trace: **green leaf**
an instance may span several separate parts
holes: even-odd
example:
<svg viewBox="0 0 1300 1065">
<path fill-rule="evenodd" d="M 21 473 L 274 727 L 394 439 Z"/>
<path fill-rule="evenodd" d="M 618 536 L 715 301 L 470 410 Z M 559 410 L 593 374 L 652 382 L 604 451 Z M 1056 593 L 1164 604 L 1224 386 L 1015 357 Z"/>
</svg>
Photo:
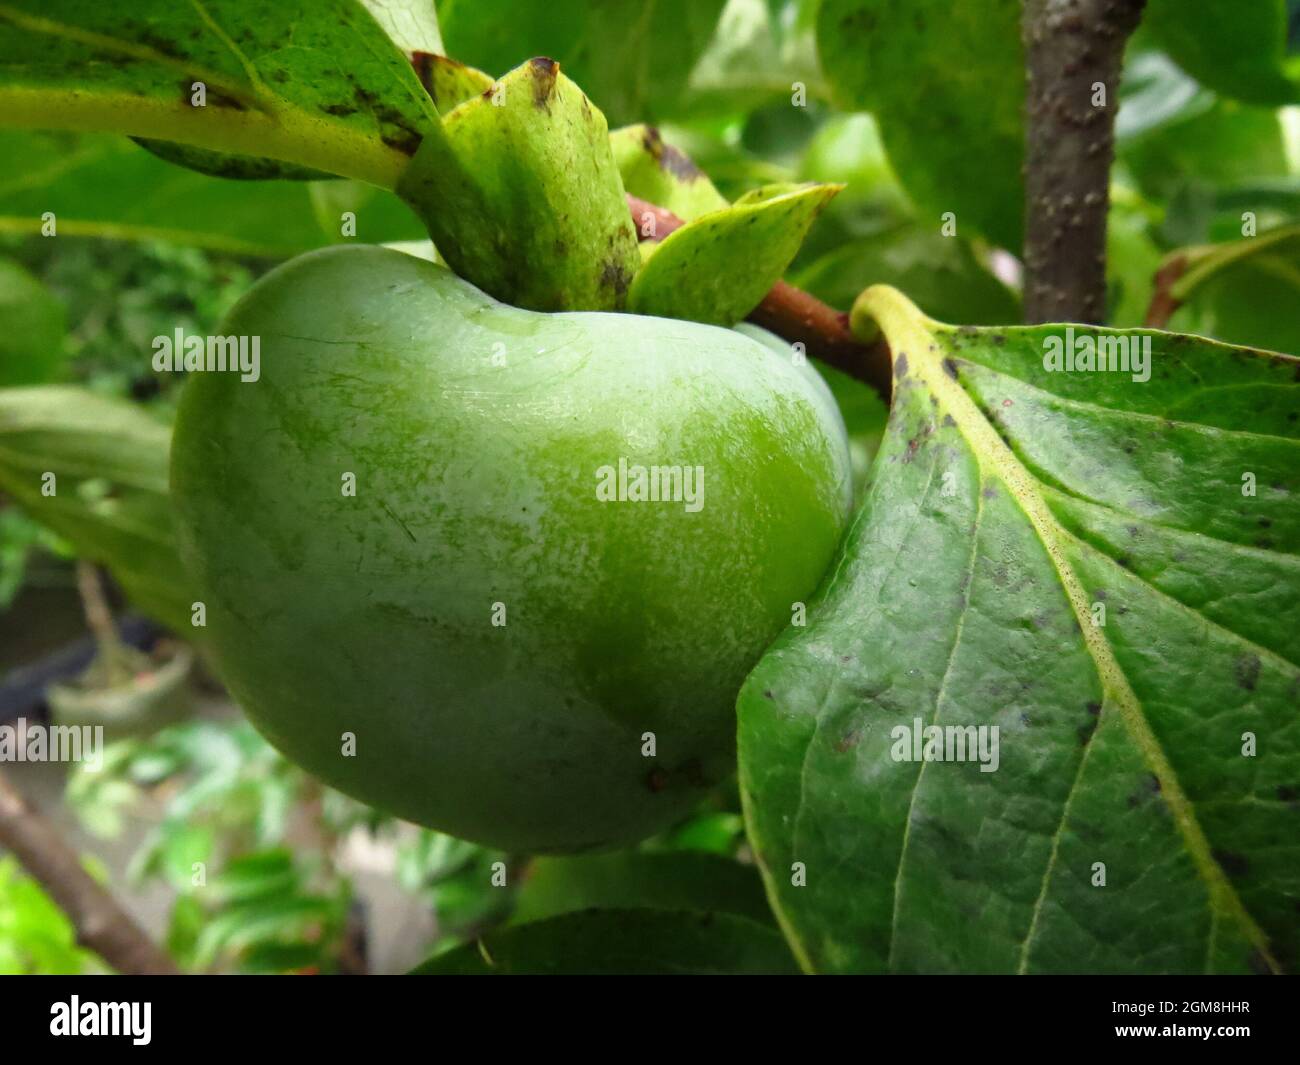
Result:
<svg viewBox="0 0 1300 1065">
<path fill-rule="evenodd" d="M 0 179 L 0 231 L 39 233 L 47 211 L 53 213 L 58 236 L 88 236 L 130 240 L 160 240 L 246 255 L 283 257 L 341 240 L 341 214 L 348 210 L 356 216 L 356 240 L 377 243 L 421 237 L 425 229 L 407 206 L 391 193 L 357 181 L 261 181 L 253 184 L 223 180 L 167 164 L 123 138 L 105 134 L 46 133 L 22 130 L 0 130 L 0 156 L 20 161 L 22 167 Z"/>
<path fill-rule="evenodd" d="M 870 288 L 853 309 L 855 332 L 874 316 L 894 352 L 896 385 L 891 417 L 866 500 L 804 628 L 786 630 L 746 682 L 738 703 L 741 783 L 750 834 L 777 910 L 805 967 L 819 971 L 926 972 L 1186 972 L 1294 969 L 1300 961 L 1300 925 L 1294 908 L 1300 864 L 1294 797 L 1300 766 L 1297 694 L 1300 690 L 1300 360 L 1173 334 L 1053 325 L 1004 329 L 955 328 L 926 319 L 894 289 Z M 1130 371 L 1055 370 L 1052 351 L 1085 337 L 1115 360 L 1114 344 L 1129 340 Z M 999 728 L 995 771 L 991 732 L 961 734 L 973 746 L 942 761 L 913 757 L 913 729 Z M 1148 381 L 1139 358 L 1149 337 Z"/>
<path fill-rule="evenodd" d="M 476 942 L 439 955 L 413 970 L 413 975 L 512 975 L 535 974 L 643 975 L 696 974 L 786 974 L 795 968 L 780 934 L 756 922 L 730 914 L 704 914 L 632 909 L 585 911 L 487 933 Z"/>
<path fill-rule="evenodd" d="M 0 487 L 34 518 L 67 539 L 80 554 L 107 566 L 132 600 L 147 613 L 179 631 L 189 631 L 192 596 L 177 554 L 168 489 L 169 430 L 131 402 L 101 396 L 73 386 L 50 385 L 0 390 Z"/>
<path fill-rule="evenodd" d="M 937 227 L 909 223 L 846 243 L 793 274 L 790 281 L 836 307 L 851 306 L 858 293 L 874 283 L 890 284 L 904 290 L 930 315 L 976 324 L 996 324 L 1020 321 L 1020 299 L 976 259 L 969 243 L 959 238 L 942 236 Z"/>
<path fill-rule="evenodd" d="M 1169 198 L 1181 187 L 1191 184 L 1220 187 L 1240 181 L 1285 176 L 1289 170 L 1282 127 L 1277 111 L 1244 105 L 1231 101 L 1217 101 L 1209 107 L 1164 125 L 1144 136 L 1134 137 L 1122 146 L 1118 155 L 1148 195 L 1158 198 Z"/>
<path fill-rule="evenodd" d="M 438 12 L 448 55 L 497 76 L 533 57 L 544 56 L 556 60 L 615 123 L 658 119 L 671 110 L 685 86 L 693 64 L 708 43 L 723 6 L 723 0 L 605 0 L 597 5 L 584 0 L 548 0 L 544 3 L 520 3 L 516 0 L 439 0 Z"/>
<path fill-rule="evenodd" d="M 45 286 L 18 264 L 10 260 L 0 258 L 0 386 L 46 383 L 60 376 L 65 360 L 65 315 L 63 305 Z"/>
<path fill-rule="evenodd" d="M 1143 31 L 1193 77 L 1218 93 L 1259 105 L 1274 106 L 1300 101 L 1300 86 L 1286 69 L 1287 15 L 1285 0 L 1200 0 L 1196 4 L 1179 0 L 1148 0 L 1143 17 Z"/>
<path fill-rule="evenodd" d="M 757 869 L 715 854 L 686 851 L 655 853 L 623 851 L 604 854 L 538 858 L 530 865 L 518 896 L 513 922 L 524 923 L 586 909 L 643 908 L 738 914 L 764 924 L 773 922 Z"/>
<path fill-rule="evenodd" d="M 164 0 L 136 0 L 126 12 L 89 0 L 14 0 L 0 4 L 0 126 L 117 132 L 224 153 L 266 158 L 392 187 L 424 136 L 437 130 L 436 112 L 407 60 L 357 0 L 321 0 L 305 7 L 262 0 L 210 0 L 180 5 Z M 205 106 L 193 106 L 196 81 L 204 84 Z"/>
<path fill-rule="evenodd" d="M 489 96 L 477 96 L 451 111 L 443 121 L 444 138 L 427 138 L 401 183 L 399 193 L 418 211 L 441 254 L 456 273 L 502 301 L 536 310 L 609 310 L 622 308 L 637 262 L 636 236 L 612 156 L 605 118 L 552 61 L 536 58 L 504 76 Z"/>
<path fill-rule="evenodd" d="M 1022 185 L 1024 69 L 1018 0 L 970 0 L 956 5 L 947 0 L 824 0 L 818 13 L 817 36 L 822 63 L 836 96 L 845 106 L 874 112 L 891 162 L 911 198 L 938 223 L 941 212 L 955 212 L 959 234 L 979 233 L 1009 249 L 1019 250 L 1022 236 L 1023 189 Z"/>
<path fill-rule="evenodd" d="M 1173 295 L 1184 304 L 1171 319 L 1170 326 L 1234 343 L 1253 345 L 1300 355 L 1300 322 L 1294 314 L 1279 313 L 1279 308 L 1300 306 L 1300 225 L 1290 225 L 1235 242 L 1185 251 L 1191 265 L 1173 288 Z"/>
<path fill-rule="evenodd" d="M 705 173 L 677 148 L 665 142 L 657 128 L 640 124 L 615 130 L 610 133 L 611 150 L 626 192 L 667 210 L 687 221 L 728 206 L 728 200 L 719 193 Z"/>
<path fill-rule="evenodd" d="M 840 186 L 809 184 L 798 186 L 778 185 L 752 190 L 728 207 L 703 215 L 673 232 L 658 245 L 647 245 L 648 256 L 634 279 L 629 296 L 629 307 L 634 313 L 679 318 L 731 326 L 751 311 L 787 270 L 814 219 Z"/>
</svg>

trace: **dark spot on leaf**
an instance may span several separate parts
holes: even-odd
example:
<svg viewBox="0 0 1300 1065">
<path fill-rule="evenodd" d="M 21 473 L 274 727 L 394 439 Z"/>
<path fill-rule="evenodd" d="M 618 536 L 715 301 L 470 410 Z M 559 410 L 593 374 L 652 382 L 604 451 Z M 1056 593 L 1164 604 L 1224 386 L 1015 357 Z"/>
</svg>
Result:
<svg viewBox="0 0 1300 1065">
<path fill-rule="evenodd" d="M 1215 848 L 1211 853 L 1215 860 L 1230 877 L 1240 878 L 1248 874 L 1250 866 L 1246 858 L 1235 852 Z"/>
<path fill-rule="evenodd" d="M 908 362 L 906 353 L 900 351 L 897 356 L 894 363 L 894 375 L 896 379 L 901 379 L 906 376 L 908 369 Z"/>
<path fill-rule="evenodd" d="M 942 363 L 944 371 L 954 380 L 958 380 L 958 373 L 956 363 L 951 357 L 946 357 Z"/>
<path fill-rule="evenodd" d="M 774 694 L 769 688 L 768 690 L 764 690 L 762 694 L 765 699 L 774 700 Z"/>
<path fill-rule="evenodd" d="M 1245 690 L 1251 691 L 1255 689 L 1261 669 L 1261 662 L 1258 656 L 1250 653 L 1238 655 L 1234 662 L 1233 666 L 1236 683 Z"/>
<path fill-rule="evenodd" d="M 1276 790 L 1276 794 L 1279 801 L 1286 802 L 1293 802 L 1300 798 L 1300 790 L 1292 786 L 1278 786 Z"/>
<path fill-rule="evenodd" d="M 1102 708 L 1102 704 L 1095 701 L 1086 702 L 1086 709 L 1090 715 L 1096 717 L 1100 715 Z"/>
<path fill-rule="evenodd" d="M 853 748 L 859 743 L 861 736 L 861 729 L 857 728 L 850 731 L 834 744 L 834 749 L 839 753 L 844 753 Z"/>
</svg>

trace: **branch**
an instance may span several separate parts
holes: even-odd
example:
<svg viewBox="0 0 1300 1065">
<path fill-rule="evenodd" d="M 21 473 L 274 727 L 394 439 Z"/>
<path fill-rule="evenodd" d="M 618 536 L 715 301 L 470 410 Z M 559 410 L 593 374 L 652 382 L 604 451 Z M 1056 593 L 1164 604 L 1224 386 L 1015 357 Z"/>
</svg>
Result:
<svg viewBox="0 0 1300 1065">
<path fill-rule="evenodd" d="M 850 332 L 847 313 L 839 312 L 810 294 L 779 280 L 748 317 L 751 321 L 791 342 L 803 342 L 807 355 L 818 358 L 837 369 L 867 383 L 888 403 L 892 384 L 892 365 L 889 350 L 883 339 L 868 345 L 862 343 Z M 685 221 L 668 210 L 631 195 L 626 196 L 637 233 L 644 239 L 659 241 L 683 225 Z"/>
<path fill-rule="evenodd" d="M 1140 19 L 1146 0 L 1024 0 L 1022 30 L 1027 65 L 1025 190 L 1026 206 L 1024 257 L 1026 272 L 1024 310 L 1026 323 L 1068 320 L 1099 324 L 1105 312 L 1105 248 L 1110 169 L 1114 153 L 1114 120 L 1118 105 L 1118 85 L 1125 44 Z"/>
<path fill-rule="evenodd" d="M 179 974 L 177 967 L 146 935 L 103 886 L 86 873 L 77 855 L 63 840 L 51 824 L 29 806 L 18 791 L 0 773 L 0 845 L 13 852 L 30 874 L 39 881 L 72 922 L 79 944 L 99 954 L 113 969 L 122 974 Z"/>
<path fill-rule="evenodd" d="M 1143 324 L 1148 328 L 1165 329 L 1173 315 L 1181 305 L 1181 301 L 1173 293 L 1173 286 L 1183 275 L 1187 267 L 1187 262 L 1184 256 L 1178 255 L 1165 262 L 1157 271 L 1154 277 L 1154 288 Z"/>
</svg>

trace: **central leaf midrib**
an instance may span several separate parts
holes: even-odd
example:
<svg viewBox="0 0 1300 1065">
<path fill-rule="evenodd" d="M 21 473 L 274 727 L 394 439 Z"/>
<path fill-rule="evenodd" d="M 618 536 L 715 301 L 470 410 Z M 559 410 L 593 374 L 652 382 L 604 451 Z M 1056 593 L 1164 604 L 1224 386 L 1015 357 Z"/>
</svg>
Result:
<svg viewBox="0 0 1300 1065">
<path fill-rule="evenodd" d="M 1037 481 L 995 431 L 970 395 L 943 368 L 943 352 L 934 333 L 953 330 L 926 318 L 897 291 L 886 286 L 873 286 L 860 297 L 857 305 L 877 320 L 898 360 L 905 354 L 917 379 L 942 403 L 940 409 L 951 416 L 981 468 L 990 467 L 1026 516 L 1049 557 L 1079 625 L 1081 635 L 1101 681 L 1104 696 L 1117 707 L 1136 745 L 1159 782 L 1168 808 L 1208 892 L 1211 911 L 1221 906 L 1238 918 L 1249 939 L 1273 970 L 1279 969 L 1268 948 L 1268 937 L 1253 919 L 1213 854 L 1192 806 L 1142 710 L 1141 704 L 1104 635 L 1089 624 L 1088 602 L 1080 580 L 1065 557 L 1060 542 L 1067 534 L 1032 486 Z"/>
</svg>

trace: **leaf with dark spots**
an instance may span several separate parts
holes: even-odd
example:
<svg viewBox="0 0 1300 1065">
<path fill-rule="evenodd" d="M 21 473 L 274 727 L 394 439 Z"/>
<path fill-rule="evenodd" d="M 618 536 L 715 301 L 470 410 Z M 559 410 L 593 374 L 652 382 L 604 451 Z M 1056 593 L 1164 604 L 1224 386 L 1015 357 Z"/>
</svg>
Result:
<svg viewBox="0 0 1300 1065">
<path fill-rule="evenodd" d="M 753 671 L 738 700 L 740 777 L 748 826 L 775 905 L 805 969 L 836 972 L 1211 972 L 1287 971 L 1300 955 L 1300 922 L 1294 907 L 1300 851 L 1293 801 L 1300 765 L 1300 433 L 1283 418 L 1260 419 L 1260 396 L 1275 410 L 1300 405 L 1293 357 L 1238 358 L 1216 341 L 1073 326 L 1097 351 L 1147 353 L 1150 368 L 1064 369 L 1052 358 L 1065 326 L 958 330 L 928 319 L 895 290 L 878 287 L 865 291 L 851 317 L 859 337 L 871 323 L 908 359 L 862 508 L 802 628 L 788 628 Z M 908 736 L 926 728 L 988 740 L 980 757 L 919 754 Z M 853 748 L 841 750 L 843 736 L 873 711 L 867 689 L 889 690 L 899 728 L 864 730 Z M 788 870 L 795 860 L 807 867 L 807 887 L 792 888 Z M 1255 546 L 1262 518 L 1277 547 Z M 1243 495 L 1243 470 L 1254 474 L 1260 491 Z"/>
<path fill-rule="evenodd" d="M 342 175 L 391 188 L 423 133 L 438 116 L 406 59 L 363 5 L 350 0 L 326 0 L 303 6 L 260 0 L 244 4 L 181 4 L 142 0 L 129 5 L 135 20 L 123 22 L 119 6 L 64 0 L 17 0 L 0 8 L 0 119 L 26 125 L 33 109 L 41 127 L 121 133 L 137 137 L 172 162 L 222 176 L 301 178 L 304 173 Z"/>
</svg>

